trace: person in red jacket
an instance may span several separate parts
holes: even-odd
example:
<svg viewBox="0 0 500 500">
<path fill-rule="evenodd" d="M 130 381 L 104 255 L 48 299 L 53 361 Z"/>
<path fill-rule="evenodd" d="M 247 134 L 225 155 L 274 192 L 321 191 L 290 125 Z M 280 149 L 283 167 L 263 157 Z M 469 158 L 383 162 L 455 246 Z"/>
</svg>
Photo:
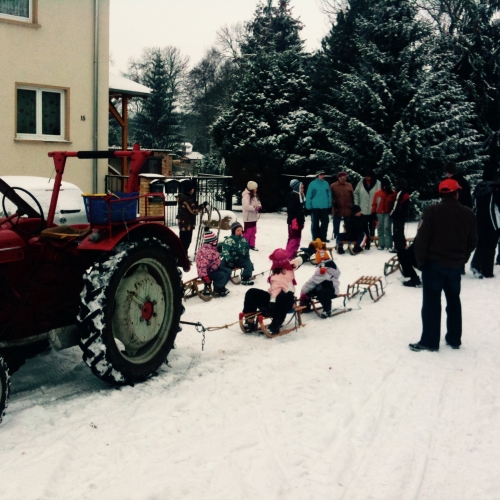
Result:
<svg viewBox="0 0 500 500">
<path fill-rule="evenodd" d="M 390 180 L 384 177 L 381 181 L 381 189 L 376 192 L 372 204 L 372 216 L 378 220 L 377 232 L 378 236 L 378 250 L 390 249 L 392 246 L 392 241 L 391 220 L 390 213 L 394 203 L 396 195 L 391 186 Z"/>
</svg>

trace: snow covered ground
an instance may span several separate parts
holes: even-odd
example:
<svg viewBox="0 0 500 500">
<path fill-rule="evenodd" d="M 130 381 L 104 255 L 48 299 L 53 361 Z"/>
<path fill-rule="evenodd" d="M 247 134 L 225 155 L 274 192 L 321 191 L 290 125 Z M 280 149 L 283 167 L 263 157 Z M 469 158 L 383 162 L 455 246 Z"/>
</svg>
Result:
<svg viewBox="0 0 500 500">
<path fill-rule="evenodd" d="M 94 377 L 83 362 L 78 348 L 48 353 L 31 360 L 13 375 L 10 404 L 0 430 L 0 498 L 9 500 L 84 499 L 216 499 L 471 500 L 500 499 L 500 395 L 497 382 L 500 378 L 500 310 L 498 306 L 500 271 L 495 279 L 475 280 L 468 271 L 461 284 L 464 324 L 463 347 L 456 352 L 442 343 L 439 353 L 409 351 L 407 343 L 419 341 L 421 290 L 402 287 L 400 272 L 388 276 L 386 296 L 374 304 L 366 294 L 360 302 L 352 300 L 353 311 L 324 321 L 314 315 L 305 316 L 306 327 L 276 339 L 242 334 L 237 325 L 206 334 L 205 351 L 201 351 L 201 335 L 187 325 L 177 338 L 177 347 L 157 377 L 137 386 L 114 389 Z M 205 303 L 196 297 L 187 300 L 184 320 L 216 326 L 236 321 L 247 287 L 230 285 L 231 295 Z M 286 243 L 285 215 L 264 214 L 258 224 L 257 245 L 260 251 L 252 253 L 257 273 L 269 268 L 268 254 Z M 383 275 L 383 264 L 392 254 L 373 249 L 358 256 L 334 256 L 340 268 L 342 291 L 361 275 Z M 307 263 L 297 273 L 299 287 L 314 269 Z M 255 285 L 265 289 L 265 276 L 259 276 Z M 309 241 L 309 230 L 304 231 L 303 245 Z M 411 224 L 406 233 L 413 235 L 416 227 Z"/>
</svg>

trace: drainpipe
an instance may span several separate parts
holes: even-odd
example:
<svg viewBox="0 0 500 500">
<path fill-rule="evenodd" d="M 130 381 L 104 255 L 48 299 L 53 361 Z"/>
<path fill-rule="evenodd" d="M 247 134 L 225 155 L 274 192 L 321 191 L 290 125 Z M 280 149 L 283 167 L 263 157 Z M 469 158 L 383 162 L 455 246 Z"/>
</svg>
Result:
<svg viewBox="0 0 500 500">
<path fill-rule="evenodd" d="M 99 111 L 99 87 L 98 89 L 99 81 L 99 0 L 94 0 L 94 71 L 93 94 L 94 99 L 93 122 L 93 150 L 97 151 L 99 146 L 98 141 L 99 126 L 98 122 L 99 116 L 98 109 Z M 93 192 L 98 193 L 98 162 L 97 158 L 93 158 Z"/>
</svg>

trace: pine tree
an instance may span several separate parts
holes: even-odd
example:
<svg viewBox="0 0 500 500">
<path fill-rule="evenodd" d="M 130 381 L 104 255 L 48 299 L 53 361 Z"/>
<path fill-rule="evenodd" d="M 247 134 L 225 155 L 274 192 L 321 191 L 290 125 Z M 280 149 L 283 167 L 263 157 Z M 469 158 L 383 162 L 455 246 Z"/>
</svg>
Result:
<svg viewBox="0 0 500 500">
<path fill-rule="evenodd" d="M 140 102 L 138 111 L 132 119 L 132 129 L 133 139 L 141 144 L 142 148 L 178 150 L 182 139 L 180 132 L 178 111 L 176 111 L 177 101 L 180 95 L 182 81 L 187 63 L 187 59 L 181 57 L 178 49 L 170 46 L 164 49 L 156 48 L 145 49 L 140 59 L 130 63 L 127 76 L 152 89 L 151 95 L 146 99 Z"/>
<path fill-rule="evenodd" d="M 267 4 L 258 6 L 254 18 L 247 26 L 247 35 L 241 47 L 242 59 L 240 66 L 240 80 L 232 100 L 231 107 L 219 117 L 213 128 L 214 139 L 225 159 L 229 172 L 234 178 L 236 187 L 242 189 L 251 178 L 259 183 L 259 192 L 267 207 L 276 207 L 276 189 L 280 181 L 280 174 L 287 170 L 297 174 L 297 169 L 304 169 L 316 159 L 310 155 L 315 134 L 321 129 L 318 119 L 305 109 L 310 88 L 304 71 L 305 57 L 299 34 L 301 23 L 292 17 L 288 0 L 280 0 L 277 7 L 273 6 L 272 0 L 268 0 Z"/>
<path fill-rule="evenodd" d="M 340 16 L 340 22 L 334 26 L 323 44 L 323 49 L 318 59 L 334 58 L 326 67 L 331 71 L 335 86 L 316 85 L 316 101 L 324 103 L 323 118 L 329 142 L 329 148 L 317 151 L 318 156 L 335 165 L 347 166 L 358 172 L 371 168 L 380 176 L 388 175 L 394 180 L 399 177 L 407 178 L 412 189 L 417 189 L 427 196 L 435 194 L 435 181 L 441 176 L 444 163 L 459 156 L 464 165 L 477 166 L 481 161 L 477 134 L 472 125 L 474 113 L 460 88 L 444 66 L 439 67 L 436 56 L 431 57 L 431 32 L 429 27 L 417 17 L 418 12 L 414 3 L 408 0 L 385 0 L 374 2 L 367 0 L 351 0 L 350 4 L 353 8 Z M 347 44 L 355 58 L 348 60 L 334 43 L 340 43 L 340 49 Z M 320 79 L 329 81 L 324 73 Z"/>
</svg>

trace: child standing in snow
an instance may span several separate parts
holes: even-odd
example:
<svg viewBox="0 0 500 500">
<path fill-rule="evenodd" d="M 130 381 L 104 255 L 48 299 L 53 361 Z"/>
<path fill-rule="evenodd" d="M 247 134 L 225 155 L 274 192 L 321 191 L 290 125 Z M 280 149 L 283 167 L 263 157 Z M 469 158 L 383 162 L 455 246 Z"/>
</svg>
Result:
<svg viewBox="0 0 500 500">
<path fill-rule="evenodd" d="M 294 270 L 298 268 L 302 263 L 304 258 L 300 256 L 292 260 L 288 260 L 288 252 L 284 249 L 278 248 L 268 257 L 272 262 L 271 273 L 268 279 L 271 288 L 266 291 L 255 288 L 251 288 L 245 295 L 243 311 L 244 314 L 255 312 L 259 310 L 272 318 L 272 322 L 268 328 L 271 333 L 278 334 L 289 310 L 293 307 L 295 287 L 296 283 L 294 274 Z M 248 332 L 253 331 L 257 329 L 257 324 L 254 318 L 248 318 L 245 322 L 245 327 Z"/>
<path fill-rule="evenodd" d="M 303 286 L 301 290 L 300 300 L 300 304 L 310 308 L 311 298 L 316 298 L 321 304 L 323 308 L 321 315 L 322 319 L 330 316 L 332 311 L 332 299 L 336 298 L 339 294 L 339 280 L 340 272 L 329 254 L 329 252 L 323 249 L 319 249 L 316 253 L 316 263 L 318 266 L 313 275 Z"/>
<path fill-rule="evenodd" d="M 230 293 L 225 286 L 229 280 L 231 271 L 224 267 L 220 267 L 221 259 L 217 249 L 217 236 L 207 227 L 204 228 L 204 243 L 198 251 L 196 257 L 196 263 L 198 275 L 205 283 L 204 295 L 210 295 L 209 285 L 212 281 L 214 285 L 214 294 L 223 297 Z"/>
</svg>

